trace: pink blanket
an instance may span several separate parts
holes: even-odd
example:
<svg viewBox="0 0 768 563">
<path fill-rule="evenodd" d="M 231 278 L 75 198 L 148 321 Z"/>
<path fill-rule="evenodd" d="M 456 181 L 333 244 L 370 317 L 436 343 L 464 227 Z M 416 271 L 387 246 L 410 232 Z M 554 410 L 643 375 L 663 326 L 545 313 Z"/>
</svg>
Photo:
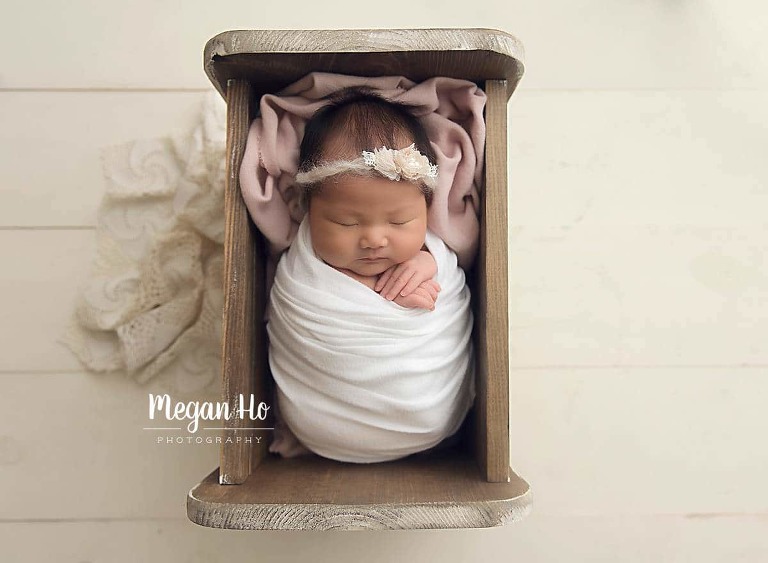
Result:
<svg viewBox="0 0 768 563">
<path fill-rule="evenodd" d="M 396 76 L 368 78 L 325 73 L 311 73 L 275 95 L 264 95 L 260 102 L 260 115 L 251 124 L 240 174 L 241 188 L 245 202 L 253 220 L 269 242 L 274 257 L 290 245 L 297 232 L 302 216 L 298 203 L 298 192 L 293 182 L 298 166 L 299 148 L 306 120 L 325 103 L 328 95 L 344 87 L 364 85 L 373 88 L 386 98 L 411 104 L 418 108 L 416 112 L 425 127 L 437 157 L 439 176 L 434 198 L 428 214 L 428 225 L 457 254 L 460 266 L 467 269 L 473 262 L 478 246 L 478 232 L 479 192 L 482 188 L 485 129 L 483 114 L 486 94 L 472 82 L 452 78 L 436 77 L 417 84 L 403 77 Z"/>
</svg>

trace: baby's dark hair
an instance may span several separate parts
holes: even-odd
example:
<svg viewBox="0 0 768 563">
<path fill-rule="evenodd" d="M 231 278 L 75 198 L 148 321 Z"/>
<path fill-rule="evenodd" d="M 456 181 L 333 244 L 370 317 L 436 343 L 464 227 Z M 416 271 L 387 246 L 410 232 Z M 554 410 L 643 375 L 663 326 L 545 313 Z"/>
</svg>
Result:
<svg viewBox="0 0 768 563">
<path fill-rule="evenodd" d="M 414 107 L 404 103 L 387 100 L 367 87 L 349 87 L 334 93 L 330 98 L 330 102 L 318 110 L 306 123 L 299 156 L 299 173 L 332 160 L 359 157 L 362 151 L 370 151 L 383 146 L 396 149 L 404 148 L 412 143 L 432 164 L 437 160 L 424 127 L 414 113 Z M 303 186 L 300 205 L 307 211 L 311 197 L 321 187 L 317 185 Z M 432 191 L 420 183 L 428 207 L 432 200 Z"/>
</svg>

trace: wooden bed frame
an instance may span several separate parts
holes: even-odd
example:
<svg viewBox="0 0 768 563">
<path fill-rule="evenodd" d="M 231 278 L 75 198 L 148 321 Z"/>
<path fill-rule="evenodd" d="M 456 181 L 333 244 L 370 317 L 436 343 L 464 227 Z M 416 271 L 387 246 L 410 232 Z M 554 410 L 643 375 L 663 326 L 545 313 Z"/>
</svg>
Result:
<svg viewBox="0 0 768 563">
<path fill-rule="evenodd" d="M 476 401 L 463 426 L 461 444 L 444 451 L 376 464 L 349 464 L 314 456 L 284 459 L 267 452 L 271 432 L 260 432 L 261 441 L 241 439 L 255 434 L 248 422 L 237 418 L 225 422 L 224 437 L 234 438 L 221 446 L 220 467 L 190 491 L 186 505 L 191 521 L 209 527 L 243 529 L 467 528 L 497 526 L 520 519 L 531 509 L 530 486 L 510 469 L 507 289 L 507 103 L 523 73 L 523 46 L 511 35 L 489 29 L 423 29 L 419 30 L 231 31 L 214 36 L 205 47 L 204 65 L 209 78 L 227 102 L 227 165 L 222 394 L 235 411 L 241 394 L 269 403 L 273 384 L 267 360 L 268 343 L 264 324 L 266 243 L 245 209 L 238 178 L 248 131 L 261 95 L 278 91 L 312 71 L 368 76 L 399 75 L 418 82 L 437 75 L 473 80 L 487 93 L 485 185 L 481 193 L 480 246 L 475 265 L 467 274 L 475 320 L 473 338 L 476 354 Z"/>
</svg>

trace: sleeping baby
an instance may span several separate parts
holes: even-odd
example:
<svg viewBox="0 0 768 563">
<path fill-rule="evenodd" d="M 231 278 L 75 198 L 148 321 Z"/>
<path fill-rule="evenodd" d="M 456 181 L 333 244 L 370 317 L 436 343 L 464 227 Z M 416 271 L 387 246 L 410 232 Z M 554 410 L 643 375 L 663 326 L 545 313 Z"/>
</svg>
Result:
<svg viewBox="0 0 768 563">
<path fill-rule="evenodd" d="M 471 338 L 472 322 L 469 290 L 455 254 L 427 227 L 427 209 L 431 202 L 437 174 L 434 154 L 423 127 L 408 106 L 387 100 L 365 89 L 357 88 L 341 91 L 307 122 L 301 146 L 299 171 L 296 178 L 305 215 L 295 239 L 277 265 L 268 307 L 269 363 L 276 385 L 279 418 L 270 451 L 289 457 L 309 452 L 340 461 L 367 463 L 392 460 L 432 448 L 456 433 L 472 404 L 475 392 Z"/>
</svg>

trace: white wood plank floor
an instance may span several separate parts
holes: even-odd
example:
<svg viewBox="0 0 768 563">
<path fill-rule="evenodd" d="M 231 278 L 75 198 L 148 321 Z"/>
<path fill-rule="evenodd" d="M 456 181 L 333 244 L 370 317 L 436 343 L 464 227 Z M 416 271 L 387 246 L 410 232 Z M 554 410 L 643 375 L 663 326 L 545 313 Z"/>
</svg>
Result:
<svg viewBox="0 0 768 563">
<path fill-rule="evenodd" d="M 97 3 L 88 1 L 3 4 L 0 34 L 0 260 L 0 562 L 302 560 L 345 562 L 410 560 L 473 561 L 768 561 L 768 417 L 764 416 L 768 395 L 768 165 L 764 155 L 768 142 L 768 12 L 761 2 L 552 2 L 484 0 L 475 4 L 394 1 L 373 15 L 358 2 L 280 7 L 246 1 Z M 95 215 L 103 190 L 100 150 L 109 145 L 182 133 L 190 127 L 210 86 L 201 69 L 202 48 L 209 37 L 227 29 L 492 27 L 519 35 L 527 49 L 527 73 L 510 104 L 510 233 L 511 465 L 534 486 L 534 514 L 525 521 L 502 529 L 397 533 L 228 533 L 194 526 L 185 517 L 186 492 L 219 463 L 217 446 L 157 444 L 147 427 L 147 394 L 158 386 L 140 386 L 120 375 L 88 374 L 58 341 L 69 321 L 76 293 L 93 257 Z"/>
</svg>

